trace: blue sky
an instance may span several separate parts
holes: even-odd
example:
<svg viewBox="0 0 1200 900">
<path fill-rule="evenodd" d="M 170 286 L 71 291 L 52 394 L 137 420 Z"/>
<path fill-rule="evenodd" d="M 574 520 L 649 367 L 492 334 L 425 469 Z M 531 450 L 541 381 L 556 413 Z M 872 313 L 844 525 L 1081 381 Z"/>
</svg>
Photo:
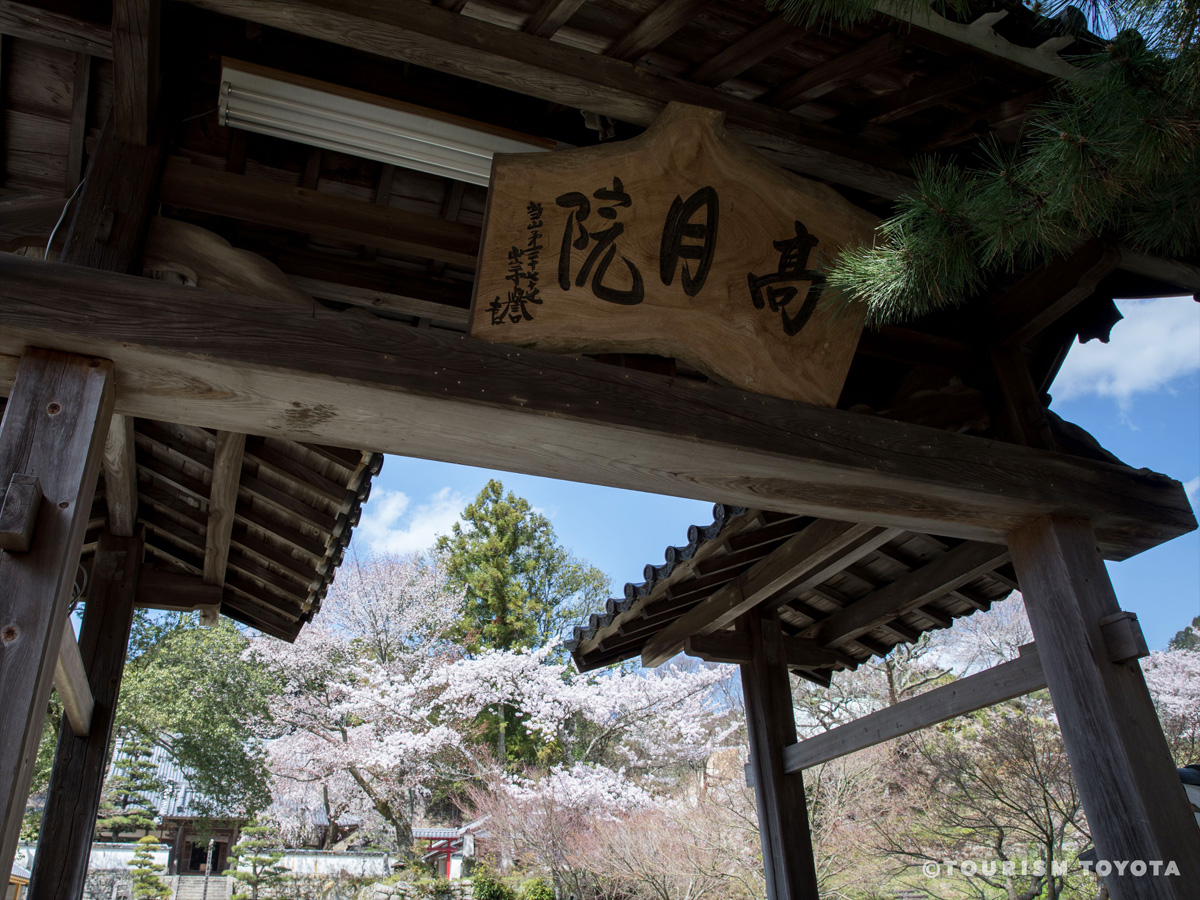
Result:
<svg viewBox="0 0 1200 900">
<path fill-rule="evenodd" d="M 435 535 L 447 532 L 463 508 L 493 476 L 552 520 L 562 544 L 608 574 L 617 593 L 626 581 L 639 581 L 645 563 L 661 563 L 664 547 L 685 542 L 688 524 L 711 522 L 711 504 L 501 472 L 390 456 L 375 484 L 353 544 L 357 552 L 418 552 L 432 545 Z M 1075 345 L 1053 387 L 1053 410 L 1089 431 L 1108 449 L 1130 465 L 1154 469 L 1184 482 L 1195 506 L 1200 488 L 1200 304 L 1184 298 L 1119 303 L 1126 318 L 1114 328 L 1110 344 Z M 1122 607 L 1138 614 L 1150 646 L 1157 649 L 1200 612 L 1200 537 L 1195 532 L 1109 568 Z"/>
</svg>

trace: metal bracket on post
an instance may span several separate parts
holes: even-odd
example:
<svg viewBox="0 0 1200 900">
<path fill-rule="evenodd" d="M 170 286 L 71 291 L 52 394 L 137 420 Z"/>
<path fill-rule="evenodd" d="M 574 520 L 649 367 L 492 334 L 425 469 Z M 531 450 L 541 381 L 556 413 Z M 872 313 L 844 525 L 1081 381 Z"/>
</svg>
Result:
<svg viewBox="0 0 1200 900">
<path fill-rule="evenodd" d="M 1116 664 L 1126 664 L 1148 656 L 1150 652 L 1139 623 L 1136 614 L 1128 611 L 1122 611 L 1099 619 L 1099 627 L 1111 661 Z"/>
<path fill-rule="evenodd" d="M 17 473 L 12 476 L 0 508 L 0 549 L 10 552 L 26 553 L 30 550 L 37 518 L 43 496 L 39 479 L 35 476 Z"/>
</svg>

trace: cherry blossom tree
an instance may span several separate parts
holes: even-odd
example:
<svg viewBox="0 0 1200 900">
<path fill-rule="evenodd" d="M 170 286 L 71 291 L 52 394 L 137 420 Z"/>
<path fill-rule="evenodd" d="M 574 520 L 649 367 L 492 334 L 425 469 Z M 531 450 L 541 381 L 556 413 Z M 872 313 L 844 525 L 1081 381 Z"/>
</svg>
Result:
<svg viewBox="0 0 1200 900">
<path fill-rule="evenodd" d="M 1178 766 L 1200 762 L 1200 649 L 1174 649 L 1154 653 L 1142 663 L 1145 676 L 1169 745 Z"/>
</svg>

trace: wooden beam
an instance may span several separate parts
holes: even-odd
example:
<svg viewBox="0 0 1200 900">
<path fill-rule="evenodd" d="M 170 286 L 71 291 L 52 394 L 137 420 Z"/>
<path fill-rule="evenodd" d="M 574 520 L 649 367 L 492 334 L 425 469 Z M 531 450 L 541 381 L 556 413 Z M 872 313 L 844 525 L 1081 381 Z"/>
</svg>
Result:
<svg viewBox="0 0 1200 900">
<path fill-rule="evenodd" d="M 130 537 L 134 536 L 137 519 L 137 488 L 136 451 L 134 439 L 134 422 L 132 417 L 113 415 L 105 443 L 103 464 L 105 484 L 105 500 L 108 512 L 108 531 L 117 536 Z"/>
<path fill-rule="evenodd" d="M 764 104 L 790 110 L 795 110 L 862 77 L 899 59 L 903 55 L 904 45 L 900 38 L 890 32 L 878 36 L 867 43 L 818 65 L 807 72 L 775 87 L 759 99 Z"/>
<path fill-rule="evenodd" d="M 690 21 L 705 7 L 709 4 L 710 0 L 663 0 L 630 29 L 615 40 L 604 53 L 609 57 L 629 61 L 636 61 L 674 34 Z"/>
<path fill-rule="evenodd" d="M 1001 541 L 1006 533 L 1050 511 L 1090 510 L 1105 554 L 1121 559 L 1197 527 L 1182 484 L 1161 475 L 835 409 L 824 409 L 533 350 L 518 350 L 432 329 L 417 329 L 358 312 L 318 308 L 300 317 L 275 301 L 0 255 L 0 355 L 18 356 L 22 347 L 45 342 L 115 358 L 122 370 L 118 407 L 122 414 L 338 446 L 349 440 L 369 449 L 486 467 L 502 460 L 509 470 L 833 519 L 837 518 L 979 541 Z"/>
<path fill-rule="evenodd" d="M 892 94 L 885 95 L 832 121 L 835 126 L 839 126 L 848 131 L 858 131 L 900 120 L 923 110 L 940 104 L 972 88 L 980 81 L 982 76 L 978 65 L 969 61 L 953 71 L 931 74 L 909 87 Z"/>
<path fill-rule="evenodd" d="M 1184 292 L 1200 296 L 1200 265 L 1158 256 L 1123 246 L 1120 249 L 1120 260 L 1119 267 L 1123 270 L 1178 286 Z"/>
<path fill-rule="evenodd" d="M 1019 658 L 955 681 L 790 746 L 784 750 L 785 772 L 797 772 L 983 708 L 1044 688 L 1046 684 L 1037 650 L 1030 646 Z"/>
<path fill-rule="evenodd" d="M 221 431 L 218 435 L 209 498 L 209 509 L 204 560 L 204 583 L 220 587 L 224 585 L 226 568 L 239 487 L 246 437 L 244 433 Z"/>
<path fill-rule="evenodd" d="M 474 269 L 481 229 L 391 207 L 363 202 L 300 187 L 293 187 L 198 166 L 174 157 L 165 166 L 160 193 L 162 202 L 179 207 L 354 243 L 375 246 L 388 251 L 423 256 Z"/>
<path fill-rule="evenodd" d="M 17 471 L 37 476 L 45 494 L 35 539 L 27 554 L 0 553 L 0 682 L 5 688 L 0 715 L 0 871 L 7 871 L 13 861 L 32 775 L 34 761 L 61 646 L 77 564 L 98 475 L 104 436 L 113 405 L 112 365 L 106 361 L 35 349 L 24 352 L 0 428 L 0 480 Z"/>
<path fill-rule="evenodd" d="M 749 764 L 755 793 L 766 882 L 767 900 L 818 900 L 817 881 L 802 774 L 785 772 L 784 755 L 797 738 L 790 681 L 778 619 L 752 610 L 742 623 L 750 640 L 751 660 L 740 667 L 749 743 Z"/>
<path fill-rule="evenodd" d="M 111 30 L 104 25 L 87 21 L 32 5 L 11 0 L 0 0 L 0 33 L 28 40 L 37 43 L 70 51 L 111 59 L 113 54 Z"/>
<path fill-rule="evenodd" d="M 469 326 L 470 309 L 452 306 L 398 293 L 381 291 L 298 276 L 294 276 L 290 279 L 297 289 L 315 297 L 380 311 L 428 319 L 454 326 L 463 331 Z"/>
<path fill-rule="evenodd" d="M 1121 612 L 1092 531 L 1086 520 L 1049 515 L 1017 530 L 1008 538 L 1029 618 L 1040 653 L 1062 737 L 1100 860 L 1173 860 L 1177 867 L 1171 876 L 1149 873 L 1137 878 L 1125 870 L 1105 877 L 1112 900 L 1184 900 L 1195 895 L 1194 885 L 1200 884 L 1200 835 L 1182 790 L 1140 667 L 1135 662 L 1112 663 L 1101 623 Z"/>
<path fill-rule="evenodd" d="M 752 662 L 752 648 L 749 636 L 746 632 L 723 631 L 704 635 L 694 635 L 684 640 L 684 653 L 711 662 L 742 664 Z M 842 661 L 841 655 L 822 647 L 817 641 L 784 635 L 781 640 L 788 668 L 818 668 L 837 664 Z"/>
<path fill-rule="evenodd" d="M 47 239 L 63 209 L 64 201 L 61 197 L 29 194 L 0 195 L 0 251 L 11 252 L 26 246 L 37 246 L 44 248 Z"/>
<path fill-rule="evenodd" d="M 994 299 L 992 305 L 996 342 L 1008 346 L 1019 346 L 1026 343 L 1094 293 L 1099 282 L 1118 267 L 1122 258 L 1119 250 L 1098 240 L 1091 240 L 1066 256 L 1043 264 Z"/>
<path fill-rule="evenodd" d="M 790 23 L 782 16 L 775 16 L 757 27 L 708 60 L 695 67 L 689 75 L 690 79 L 699 84 L 715 87 L 737 76 L 775 53 L 784 49 L 804 35 L 804 30 Z"/>
<path fill-rule="evenodd" d="M 163 153 L 160 141 L 147 147 L 126 143 L 117 139 L 111 114 L 88 164 L 86 181 L 75 203 L 62 254 L 62 262 L 141 275 L 142 250 L 154 208 L 154 199 Z"/>
<path fill-rule="evenodd" d="M 813 627 L 811 636 L 827 647 L 835 647 L 843 641 L 863 635 L 874 628 L 940 597 L 1008 561 L 1009 553 L 1006 546 L 966 542 L 908 574 L 860 599 L 844 609 L 833 613 Z"/>
<path fill-rule="evenodd" d="M 78 644 L 96 706 L 87 737 L 78 737 L 68 728 L 61 726 L 28 893 L 26 900 L 59 900 L 82 897 L 112 729 L 127 650 L 143 548 L 140 539 L 115 536 L 105 533 L 99 538 Z"/>
<path fill-rule="evenodd" d="M 64 186 L 64 196 L 72 195 L 82 179 L 87 131 L 90 92 L 92 56 L 79 52 L 75 56 L 66 182 Z"/>
<path fill-rule="evenodd" d="M 640 125 L 649 125 L 672 100 L 724 111 L 731 131 L 792 169 L 892 199 L 911 187 L 911 168 L 905 158 L 878 145 L 851 140 L 832 129 L 712 88 L 658 75 L 632 63 L 578 49 L 455 14 L 415 0 L 291 0 L 286 4 L 246 0 L 187 0 L 195 6 L 418 65 Z"/>
<path fill-rule="evenodd" d="M 159 54 L 160 0 L 114 0 L 112 16 L 114 93 L 112 111 L 116 140 L 145 147 L 150 141 L 153 120 L 157 107 L 160 88 Z"/>
<path fill-rule="evenodd" d="M 1017 443 L 1049 450 L 1056 450 L 1056 442 L 1051 430 L 1046 406 L 1032 379 L 1024 349 L 1019 347 L 998 347 L 991 351 L 990 357 L 1004 403 L 1004 413 L 1008 423 L 1008 438 Z"/>
<path fill-rule="evenodd" d="M 69 617 L 61 632 L 60 647 L 54 675 L 55 688 L 63 705 L 65 717 L 76 737 L 87 737 L 93 717 L 94 703 L 85 668 Z"/>
<path fill-rule="evenodd" d="M 523 30 L 528 33 L 542 37 L 549 38 L 570 19 L 586 0 L 542 0 L 538 7 L 525 23 Z"/>
<path fill-rule="evenodd" d="M 214 626 L 218 623 L 224 592 L 222 587 L 206 583 L 202 577 L 183 574 L 147 566 L 143 568 L 138 584 L 135 605 L 140 608 L 184 612 L 199 612 L 201 625 Z"/>
<path fill-rule="evenodd" d="M 681 651 L 686 638 L 699 634 L 710 634 L 725 627 L 749 610 L 791 589 L 801 590 L 808 585 L 819 583 L 883 543 L 897 536 L 899 531 L 837 521 L 819 520 L 810 524 L 762 560 L 668 625 L 647 642 L 642 652 L 642 665 L 649 667 L 657 666 Z"/>
</svg>

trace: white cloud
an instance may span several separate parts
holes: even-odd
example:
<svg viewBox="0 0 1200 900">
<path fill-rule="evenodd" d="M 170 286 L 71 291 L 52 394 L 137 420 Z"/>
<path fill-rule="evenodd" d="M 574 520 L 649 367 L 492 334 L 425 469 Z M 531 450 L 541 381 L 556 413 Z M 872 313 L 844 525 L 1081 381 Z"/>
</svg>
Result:
<svg viewBox="0 0 1200 900">
<path fill-rule="evenodd" d="M 1187 495 L 1194 507 L 1197 505 L 1197 500 L 1200 499 L 1200 475 L 1191 479 L 1183 484 Z"/>
<path fill-rule="evenodd" d="M 1119 305 L 1125 318 L 1114 327 L 1109 345 L 1094 341 L 1073 346 L 1051 389 L 1056 402 L 1089 395 L 1114 398 L 1123 409 L 1128 409 L 1134 395 L 1167 388 L 1173 380 L 1200 372 L 1200 305 L 1187 298 L 1163 298 L 1148 300 L 1122 301 Z"/>
<path fill-rule="evenodd" d="M 433 545 L 438 535 L 448 534 L 468 500 L 462 495 L 446 487 L 428 496 L 424 503 L 413 506 L 410 497 L 405 492 L 384 490 L 376 492 L 365 507 L 355 538 L 364 542 L 371 553 L 399 553 L 424 552 Z"/>
</svg>

